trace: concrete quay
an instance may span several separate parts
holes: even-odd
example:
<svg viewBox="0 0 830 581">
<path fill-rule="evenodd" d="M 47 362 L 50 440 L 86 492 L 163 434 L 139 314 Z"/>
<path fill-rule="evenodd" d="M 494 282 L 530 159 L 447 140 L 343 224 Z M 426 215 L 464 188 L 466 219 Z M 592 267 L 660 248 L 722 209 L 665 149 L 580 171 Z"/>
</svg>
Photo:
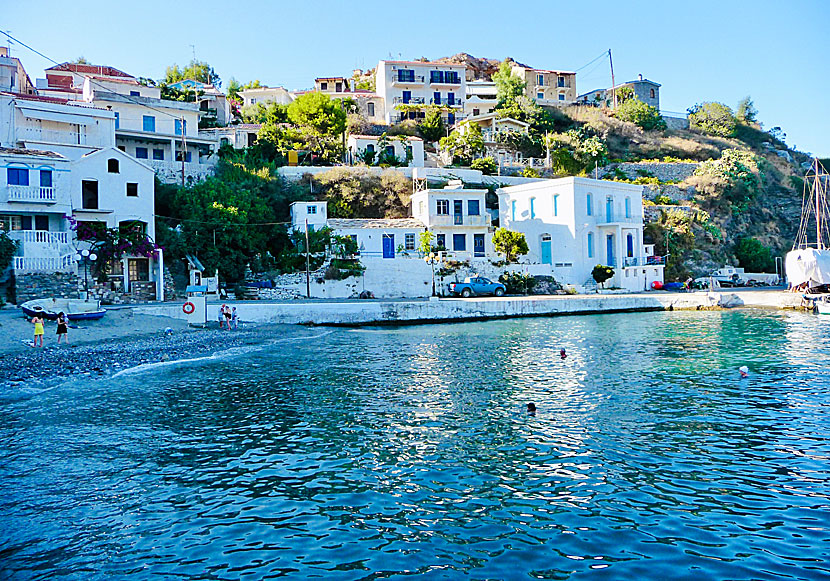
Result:
<svg viewBox="0 0 830 581">
<path fill-rule="evenodd" d="M 800 294 L 781 291 L 754 291 L 716 292 L 612 294 L 538 296 L 514 297 L 445 298 L 426 300 L 348 300 L 342 301 L 228 302 L 235 307 L 242 322 L 336 326 L 394 325 L 468 321 L 536 316 L 551 316 L 670 310 L 699 310 L 740 307 L 797 308 L 802 300 Z M 136 313 L 184 319 L 183 302 L 135 307 Z M 208 307 L 208 321 L 217 321 L 219 304 L 211 303 Z"/>
</svg>

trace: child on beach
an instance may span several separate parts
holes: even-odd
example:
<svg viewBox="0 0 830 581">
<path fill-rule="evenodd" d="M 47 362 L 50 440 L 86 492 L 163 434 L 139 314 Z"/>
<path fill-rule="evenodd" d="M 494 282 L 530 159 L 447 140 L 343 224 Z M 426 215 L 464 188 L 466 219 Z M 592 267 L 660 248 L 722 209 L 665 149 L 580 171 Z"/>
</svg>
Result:
<svg viewBox="0 0 830 581">
<path fill-rule="evenodd" d="M 57 343 L 60 344 L 63 338 L 68 345 L 68 326 L 66 318 L 64 313 L 60 312 L 57 319 Z"/>
<path fill-rule="evenodd" d="M 230 331 L 231 329 L 231 324 L 232 314 L 231 309 L 228 305 L 223 305 L 222 311 L 225 318 L 225 322 L 227 326 L 227 330 Z"/>
<path fill-rule="evenodd" d="M 218 316 L 219 328 L 222 329 L 224 325 L 225 319 L 225 313 L 227 306 L 226 304 L 222 304 L 218 311 Z"/>
<path fill-rule="evenodd" d="M 236 307 L 232 307 L 231 318 L 229 323 L 233 325 L 233 329 L 238 329 L 239 321 Z"/>
<path fill-rule="evenodd" d="M 42 349 L 43 345 L 44 325 L 44 318 L 35 315 L 31 321 L 34 325 L 34 337 L 32 346 L 37 347 L 39 341 L 39 345 Z"/>
</svg>

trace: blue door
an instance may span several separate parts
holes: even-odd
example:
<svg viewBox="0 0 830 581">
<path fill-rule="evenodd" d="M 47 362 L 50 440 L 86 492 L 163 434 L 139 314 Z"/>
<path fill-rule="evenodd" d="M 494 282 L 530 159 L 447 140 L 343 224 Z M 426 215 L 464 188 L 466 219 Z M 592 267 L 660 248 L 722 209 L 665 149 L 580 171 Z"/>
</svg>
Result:
<svg viewBox="0 0 830 581">
<path fill-rule="evenodd" d="M 615 266 L 614 253 L 614 235 L 607 235 L 607 247 L 606 249 L 607 259 L 606 266 Z"/>
<path fill-rule="evenodd" d="M 383 248 L 383 258 L 394 258 L 395 256 L 394 235 L 390 234 L 383 234 L 382 244 Z"/>
<path fill-rule="evenodd" d="M 543 236 L 541 242 L 541 260 L 543 264 L 552 264 L 551 240 L 550 236 Z"/>
<path fill-rule="evenodd" d="M 475 257 L 485 257 L 485 234 L 473 234 L 474 241 L 473 248 Z"/>
<path fill-rule="evenodd" d="M 453 250 L 462 252 L 466 250 L 466 234 L 453 234 Z"/>
</svg>

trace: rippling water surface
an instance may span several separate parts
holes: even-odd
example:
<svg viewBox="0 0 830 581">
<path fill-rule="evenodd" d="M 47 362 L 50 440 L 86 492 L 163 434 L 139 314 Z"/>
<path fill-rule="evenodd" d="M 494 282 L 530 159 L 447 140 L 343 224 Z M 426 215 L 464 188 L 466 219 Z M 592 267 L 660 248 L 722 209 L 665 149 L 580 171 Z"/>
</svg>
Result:
<svg viewBox="0 0 830 581">
<path fill-rule="evenodd" d="M 100 381 L 75 380 L 45 391 L 24 388 L 0 394 L 0 577 L 17 579 L 261 579 L 283 575 L 295 579 L 466 578 L 481 579 L 580 578 L 830 579 L 830 321 L 802 314 L 755 311 L 726 312 L 629 314 L 359 330 L 291 329 L 271 346 L 214 360 L 163 366 Z M 749 380 L 738 380 L 736 368 L 745 363 L 752 370 Z M 524 410 L 530 400 L 539 407 L 534 416 Z"/>
</svg>

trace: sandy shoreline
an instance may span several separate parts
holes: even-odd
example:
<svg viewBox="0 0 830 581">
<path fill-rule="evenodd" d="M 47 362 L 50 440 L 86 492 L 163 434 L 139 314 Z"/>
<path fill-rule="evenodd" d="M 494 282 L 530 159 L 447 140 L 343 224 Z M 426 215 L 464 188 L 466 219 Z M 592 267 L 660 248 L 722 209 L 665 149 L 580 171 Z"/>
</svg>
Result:
<svg viewBox="0 0 830 581">
<path fill-rule="evenodd" d="M 30 347 L 34 327 L 17 308 L 3 308 L 0 314 L 0 386 L 26 383 L 45 384 L 72 376 L 106 376 L 142 364 L 207 356 L 222 350 L 238 346 L 260 344 L 277 335 L 274 325 L 259 325 L 247 324 L 235 331 L 219 330 L 215 322 L 206 329 L 192 328 L 183 321 L 166 317 L 135 314 L 131 308 L 110 310 L 102 320 L 76 323 L 69 330 L 70 344 L 57 344 L 55 322 L 47 322 L 44 339 L 44 349 Z"/>
</svg>

